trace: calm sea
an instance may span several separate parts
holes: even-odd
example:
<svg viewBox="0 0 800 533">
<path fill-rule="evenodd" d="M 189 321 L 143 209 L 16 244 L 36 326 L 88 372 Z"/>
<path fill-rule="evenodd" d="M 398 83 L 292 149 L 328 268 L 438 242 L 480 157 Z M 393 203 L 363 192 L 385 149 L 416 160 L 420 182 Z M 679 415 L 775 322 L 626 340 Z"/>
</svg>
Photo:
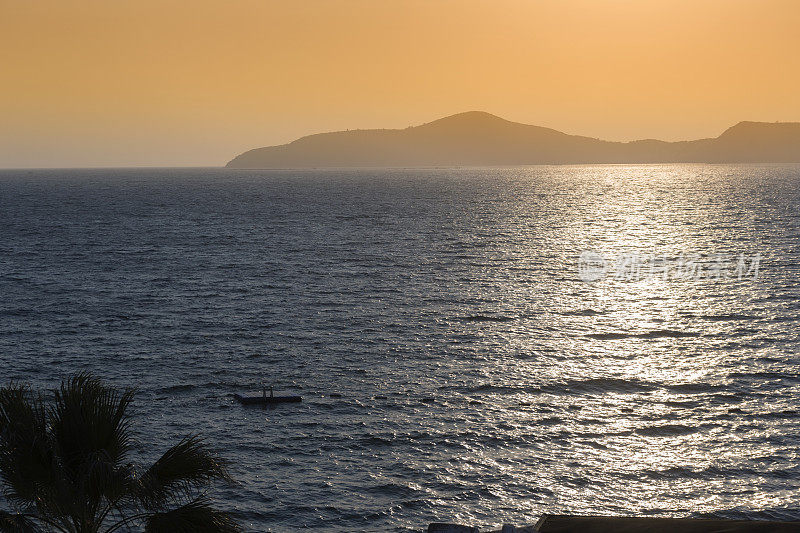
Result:
<svg viewBox="0 0 800 533">
<path fill-rule="evenodd" d="M 800 519 L 800 167 L 669 165 L 275 172 L 215 169 L 27 170 L 0 172 L 0 359 L 3 381 L 18 380 L 53 389 L 64 375 L 88 369 L 116 385 L 138 387 L 133 423 L 141 440 L 137 455 L 144 461 L 186 434 L 199 432 L 230 461 L 238 484 L 214 490 L 220 507 L 235 510 L 248 530 L 420 530 L 432 521 L 453 521 L 483 526 L 532 523 L 543 512 L 739 517 Z M 302 394 L 304 402 L 272 409 L 244 408 L 231 400 L 231 393 L 258 393 L 264 383 L 280 394 Z"/>
</svg>

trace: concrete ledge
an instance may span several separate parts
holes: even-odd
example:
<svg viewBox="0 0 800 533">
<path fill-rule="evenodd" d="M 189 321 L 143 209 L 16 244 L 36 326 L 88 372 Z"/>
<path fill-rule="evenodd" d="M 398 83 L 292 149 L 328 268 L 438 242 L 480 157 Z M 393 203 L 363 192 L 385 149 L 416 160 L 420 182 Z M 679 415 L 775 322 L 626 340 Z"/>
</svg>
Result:
<svg viewBox="0 0 800 533">
<path fill-rule="evenodd" d="M 534 526 L 519 526 L 504 525 L 500 533 L 800 533 L 800 522 L 753 521 L 737 520 L 642 517 L 579 516 L 565 515 L 554 515 L 544 514 Z M 427 529 L 428 533 L 478 533 L 478 527 L 444 523 L 431 523 Z"/>
<path fill-rule="evenodd" d="M 769 533 L 800 533 L 800 522 L 745 521 L 737 520 L 706 519 L 662 518 L 575 516 L 566 515 L 543 515 L 534 528 L 540 533 Z"/>
</svg>

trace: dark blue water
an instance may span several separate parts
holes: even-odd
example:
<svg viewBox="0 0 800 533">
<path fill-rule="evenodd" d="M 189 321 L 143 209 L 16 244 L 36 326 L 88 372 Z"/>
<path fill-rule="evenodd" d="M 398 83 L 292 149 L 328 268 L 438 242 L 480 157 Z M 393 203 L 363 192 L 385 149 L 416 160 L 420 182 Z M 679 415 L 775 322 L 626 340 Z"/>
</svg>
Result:
<svg viewBox="0 0 800 533">
<path fill-rule="evenodd" d="M 230 461 L 238 484 L 214 490 L 219 506 L 236 512 L 248 530 L 418 530 L 434 519 L 476 524 L 531 523 L 543 512 L 800 518 L 800 376 L 798 366 L 800 303 L 800 167 L 672 165 L 370 171 L 261 172 L 217 169 L 1 171 L 0 180 L 0 351 L 4 377 L 51 389 L 67 374 L 88 369 L 117 385 L 139 388 L 133 421 L 142 442 L 138 456 L 145 461 L 185 434 L 199 432 Z M 257 393 L 264 382 L 280 393 L 303 395 L 304 403 L 267 410 L 244 408 L 232 402 L 230 393 Z M 585 250 L 606 259 L 605 275 L 587 284 L 578 264 Z M 642 267 L 625 274 L 625 257 Z M 736 275 L 737 257 L 748 269 Z M 668 265 L 665 277 L 653 267 Z"/>
</svg>

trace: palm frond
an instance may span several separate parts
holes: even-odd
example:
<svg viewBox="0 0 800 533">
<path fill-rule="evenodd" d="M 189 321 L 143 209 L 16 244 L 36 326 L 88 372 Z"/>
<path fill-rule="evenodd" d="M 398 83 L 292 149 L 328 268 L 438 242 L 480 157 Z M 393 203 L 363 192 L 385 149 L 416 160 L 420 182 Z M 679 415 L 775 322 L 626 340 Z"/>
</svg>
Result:
<svg viewBox="0 0 800 533">
<path fill-rule="evenodd" d="M 120 391 L 104 385 L 97 379 L 88 374 L 82 373 L 63 383 L 55 395 L 55 404 L 50 413 L 53 435 L 65 467 L 68 471 L 77 472 L 81 470 L 85 463 L 102 459 L 114 465 L 120 465 L 130 448 L 131 441 L 126 411 L 133 398 L 133 390 Z"/>
<path fill-rule="evenodd" d="M 188 503 L 169 511 L 154 513 L 147 518 L 145 528 L 145 533 L 237 533 L 240 528 L 230 513 L 213 509 L 206 498 L 198 498 Z"/>
<path fill-rule="evenodd" d="M 118 501 L 132 495 L 135 490 L 134 475 L 133 468 L 129 465 L 120 467 L 102 458 L 97 458 L 92 461 L 84 463 L 84 469 L 79 478 L 78 493 L 85 496 L 88 501 L 97 502 L 104 500 L 108 502 Z"/>
<path fill-rule="evenodd" d="M 181 496 L 191 497 L 191 492 L 215 480 L 222 479 L 229 480 L 225 462 L 219 458 L 204 444 L 203 440 L 195 436 L 184 439 L 164 453 L 140 478 L 139 500 L 148 508 L 154 508 L 166 501 Z"/>
<path fill-rule="evenodd" d="M 186 438 L 171 448 L 138 479 L 133 466 L 127 462 L 131 439 L 126 412 L 133 398 L 132 390 L 117 391 L 88 374 L 80 374 L 63 382 L 48 406 L 41 394 L 35 394 L 27 387 L 12 385 L 0 389 L 0 486 L 16 514 L 0 511 L 0 532 L 33 533 L 37 524 L 49 531 L 96 531 L 113 523 L 108 531 L 144 525 L 151 531 L 235 532 L 238 528 L 231 515 L 212 509 L 205 497 L 195 497 L 204 486 L 217 479 L 228 479 L 225 462 L 220 459 L 197 437 Z"/>
<path fill-rule="evenodd" d="M 5 491 L 8 498 L 22 505 L 29 504 L 36 500 L 39 489 L 52 483 L 55 477 L 52 442 L 48 434 L 44 404 L 40 396 L 34 396 L 28 388 L 13 384 L 0 389 L 0 477 L 4 481 Z"/>
<path fill-rule="evenodd" d="M 39 531 L 31 520 L 26 516 L 19 514 L 14 514 L 3 511 L 0 511 L 0 532 L 5 533 L 35 533 Z"/>
</svg>

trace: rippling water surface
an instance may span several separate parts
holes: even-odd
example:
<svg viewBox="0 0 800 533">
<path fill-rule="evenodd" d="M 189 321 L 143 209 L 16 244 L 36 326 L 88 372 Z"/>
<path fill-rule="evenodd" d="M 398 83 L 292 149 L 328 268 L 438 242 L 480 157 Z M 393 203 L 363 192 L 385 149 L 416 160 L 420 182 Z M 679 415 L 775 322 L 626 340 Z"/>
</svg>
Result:
<svg viewBox="0 0 800 533">
<path fill-rule="evenodd" d="M 4 377 L 52 388 L 68 373 L 87 369 L 118 385 L 139 387 L 134 422 L 143 442 L 141 458 L 153 455 L 184 434 L 199 431 L 231 461 L 238 485 L 215 491 L 222 507 L 234 509 L 250 531 L 290 530 L 306 526 L 334 530 L 418 530 L 434 519 L 487 525 L 531 523 L 543 512 L 800 518 L 800 393 L 799 354 L 800 166 L 669 166 L 599 166 L 429 170 L 268 172 L 215 169 L 14 171 L 0 172 L 0 351 Z M 264 410 L 234 405 L 230 393 L 257 392 L 262 383 L 274 384 L 277 392 L 303 395 L 304 403 Z M 608 275 L 592 284 L 581 281 L 577 259 L 588 249 L 607 259 Z M 722 257 L 732 273 L 739 254 L 760 258 L 758 275 L 707 275 Z M 657 261 L 672 265 L 699 253 L 699 276 L 649 275 Z M 613 275 L 615 260 L 627 257 L 646 258 L 638 276 Z"/>
</svg>

